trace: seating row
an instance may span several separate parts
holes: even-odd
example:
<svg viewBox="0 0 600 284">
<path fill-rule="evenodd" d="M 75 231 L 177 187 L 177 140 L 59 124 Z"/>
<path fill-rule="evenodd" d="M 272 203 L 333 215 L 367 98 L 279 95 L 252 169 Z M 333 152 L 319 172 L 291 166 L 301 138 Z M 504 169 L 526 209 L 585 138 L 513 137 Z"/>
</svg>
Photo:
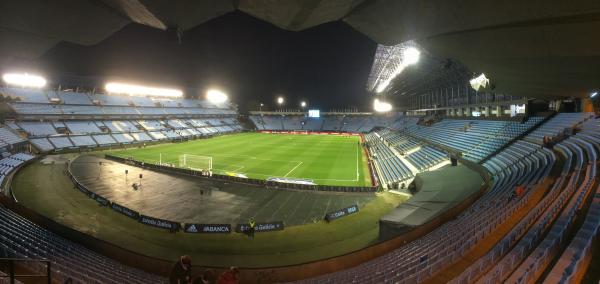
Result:
<svg viewBox="0 0 600 284">
<path fill-rule="evenodd" d="M 235 131 L 239 131 L 243 128 L 239 125 L 229 125 L 225 126 L 199 128 L 175 129 L 176 130 L 167 129 L 156 131 L 144 131 L 124 133 L 109 133 L 86 135 L 52 136 L 47 137 L 31 138 L 29 140 L 36 148 L 42 152 L 74 148 L 86 147 L 109 146 L 119 144 L 124 144 L 150 142 L 154 141 L 178 139 L 190 137 L 196 137 L 208 135 L 223 134 Z"/>
<path fill-rule="evenodd" d="M 95 94 L 82 92 L 45 90 L 8 87 L 0 87 L 0 94 L 17 99 L 21 102 L 30 103 L 47 104 L 51 102 L 58 102 L 68 105 L 84 105 L 123 106 L 158 107 L 181 108 L 228 108 L 227 104 L 216 105 L 204 100 L 184 99 L 170 99 L 132 96 Z"/>
<path fill-rule="evenodd" d="M 236 113 L 235 110 L 228 109 L 206 108 L 173 108 L 151 107 L 112 106 L 73 105 L 53 104 L 38 104 L 15 102 L 9 103 L 9 105 L 17 114 L 24 115 L 77 115 L 88 116 L 92 115 L 96 116 L 115 115 L 142 116 L 171 116 L 186 117 L 196 115 L 232 115 Z"/>
<path fill-rule="evenodd" d="M 476 162 L 481 161 L 511 141 L 537 125 L 544 119 L 540 117 L 532 117 L 524 123 L 512 121 L 470 120 L 444 119 L 430 126 L 412 125 L 406 128 L 406 132 L 411 135 L 421 138 L 429 142 L 455 149 L 463 154 L 463 158 Z"/>
<path fill-rule="evenodd" d="M 319 118 L 306 117 L 299 115 L 250 115 L 251 120 L 259 130 L 297 130 L 320 131 L 335 131 L 358 132 L 368 132 L 377 127 L 390 127 L 394 125 L 403 125 L 405 120 L 415 121 L 414 119 L 402 116 L 376 116 L 354 115 L 326 115 Z"/>
<path fill-rule="evenodd" d="M 491 189 L 467 209 L 454 219 L 442 225 L 426 235 L 384 255 L 350 269 L 301 281 L 298 283 L 417 283 L 428 279 L 441 270 L 456 262 L 482 239 L 486 237 L 497 227 L 504 223 L 508 219 L 531 198 L 531 188 L 543 180 L 549 173 L 556 160 L 555 155 L 549 150 L 528 142 L 519 141 L 485 162 L 484 166 L 490 170 L 493 180 Z M 519 198 L 514 198 L 514 190 L 517 185 L 523 185 L 526 189 L 525 195 Z"/>
<path fill-rule="evenodd" d="M 106 257 L 102 256 L 46 230 L 0 205 L 0 247 L 1 257 L 33 259 L 50 259 L 53 278 L 58 283 L 66 283 L 67 279 L 71 279 L 72 283 L 167 283 L 166 279 L 126 266 Z M 45 273 L 45 266 L 35 262 L 23 262 L 35 273 L 40 274 Z"/>
</svg>

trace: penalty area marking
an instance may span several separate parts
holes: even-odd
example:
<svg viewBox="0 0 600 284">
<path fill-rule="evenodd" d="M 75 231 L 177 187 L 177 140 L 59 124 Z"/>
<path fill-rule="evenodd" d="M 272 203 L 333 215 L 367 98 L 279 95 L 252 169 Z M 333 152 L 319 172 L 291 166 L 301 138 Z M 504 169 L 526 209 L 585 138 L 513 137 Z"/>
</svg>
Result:
<svg viewBox="0 0 600 284">
<path fill-rule="evenodd" d="M 255 160 L 264 161 L 279 162 L 283 162 L 287 163 L 292 162 L 298 162 L 300 161 L 279 160 L 275 159 L 271 159 L 259 158 L 254 156 L 239 154 L 229 154 L 199 153 L 195 153 L 193 154 L 186 152 L 170 151 L 170 153 L 179 154 L 184 154 L 200 156 L 205 156 L 215 158 L 221 157 L 230 158 L 245 158 Z"/>
<path fill-rule="evenodd" d="M 232 172 L 239 173 L 238 171 L 245 167 L 246 166 L 236 165 L 232 165 L 232 166 L 237 168 L 229 170 L 227 169 L 213 168 L 213 170 L 215 170 L 223 172 Z"/>
<path fill-rule="evenodd" d="M 283 176 L 286 177 L 291 173 L 303 163 L 304 162 L 299 161 L 301 162 L 297 162 L 299 163 L 287 173 Z"/>
</svg>

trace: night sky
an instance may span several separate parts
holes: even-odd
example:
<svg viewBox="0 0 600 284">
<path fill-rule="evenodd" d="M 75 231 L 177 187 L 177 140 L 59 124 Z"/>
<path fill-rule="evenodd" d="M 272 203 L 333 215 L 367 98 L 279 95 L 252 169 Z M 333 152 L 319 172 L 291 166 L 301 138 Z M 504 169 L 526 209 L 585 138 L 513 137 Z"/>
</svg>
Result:
<svg viewBox="0 0 600 284">
<path fill-rule="evenodd" d="M 97 45 L 84 46 L 68 43 L 60 43 L 40 58 L 38 64 L 45 70 L 59 74 L 73 74 L 104 79 L 110 77 L 125 81 L 180 88 L 185 90 L 187 95 L 194 95 L 213 87 L 224 90 L 241 109 L 253 109 L 261 102 L 273 110 L 277 94 L 286 97 L 286 107 L 298 108 L 300 100 L 306 100 L 311 108 L 318 108 L 324 111 L 334 108 L 353 107 L 370 111 L 370 99 L 365 87 L 377 44 L 342 21 L 324 24 L 298 33 L 284 30 L 240 12 L 233 12 L 184 32 L 181 46 L 163 31 L 137 24 L 130 24 Z"/>
</svg>

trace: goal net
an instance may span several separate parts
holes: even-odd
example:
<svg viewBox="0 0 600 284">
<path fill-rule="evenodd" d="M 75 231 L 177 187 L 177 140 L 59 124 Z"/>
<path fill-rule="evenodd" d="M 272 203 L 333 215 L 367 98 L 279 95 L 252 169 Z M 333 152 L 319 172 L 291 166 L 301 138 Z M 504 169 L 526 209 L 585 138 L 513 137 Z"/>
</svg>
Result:
<svg viewBox="0 0 600 284">
<path fill-rule="evenodd" d="M 184 154 L 179 156 L 179 167 L 184 168 L 188 168 L 201 171 L 212 171 L 212 157 L 208 156 L 201 156 L 188 154 Z"/>
</svg>

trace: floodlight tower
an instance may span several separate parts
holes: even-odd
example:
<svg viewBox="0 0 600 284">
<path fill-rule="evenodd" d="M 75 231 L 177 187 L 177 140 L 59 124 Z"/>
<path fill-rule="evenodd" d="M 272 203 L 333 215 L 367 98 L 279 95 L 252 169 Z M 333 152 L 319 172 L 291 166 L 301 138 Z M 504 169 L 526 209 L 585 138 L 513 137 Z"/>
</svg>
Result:
<svg viewBox="0 0 600 284">
<path fill-rule="evenodd" d="M 13 85 L 21 87 L 34 88 L 41 88 L 45 86 L 47 82 L 45 78 L 37 75 L 31 75 L 26 73 L 24 74 L 11 73 L 7 73 L 2 76 L 3 81 L 9 85 Z"/>
<path fill-rule="evenodd" d="M 408 48 L 403 51 L 402 58 L 403 64 L 407 66 L 416 64 L 419 61 L 420 57 L 420 51 L 413 47 L 409 47 L 411 48 Z"/>
<path fill-rule="evenodd" d="M 285 102 L 283 97 L 281 96 L 280 95 L 277 99 L 277 104 L 279 105 L 280 111 L 284 103 Z"/>
<path fill-rule="evenodd" d="M 213 89 L 211 89 L 207 91 L 206 96 L 207 100 L 208 100 L 213 103 L 217 104 L 221 104 L 228 100 L 228 95 L 223 92 L 219 90 Z"/>
<path fill-rule="evenodd" d="M 374 101 L 374 110 L 377 112 L 389 112 L 391 111 L 393 107 L 392 107 L 391 103 L 383 101 L 380 101 L 377 97 Z"/>
</svg>

